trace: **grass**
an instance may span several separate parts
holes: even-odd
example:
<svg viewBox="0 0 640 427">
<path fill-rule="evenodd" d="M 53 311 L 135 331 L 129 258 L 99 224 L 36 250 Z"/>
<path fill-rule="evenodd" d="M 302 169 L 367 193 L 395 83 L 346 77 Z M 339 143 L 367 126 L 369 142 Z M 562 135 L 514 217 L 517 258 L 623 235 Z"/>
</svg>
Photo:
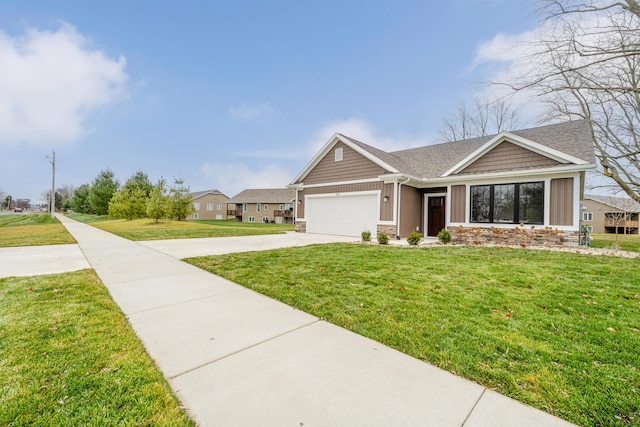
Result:
<svg viewBox="0 0 640 427">
<path fill-rule="evenodd" d="M 7 214 L 5 215 L 0 215 L 0 247 L 35 246 L 61 244 L 71 244 L 76 243 L 75 239 L 69 234 L 64 226 L 55 218 L 51 218 L 50 214 Z"/>
<path fill-rule="evenodd" d="M 395 248 L 372 245 L 332 244 L 221 256 L 191 258 L 188 262 L 338 325 L 368 337 L 545 411 L 583 426 L 636 425 L 640 422 L 640 274 L 638 260 L 507 248 L 448 247 L 418 248 Z"/>
<path fill-rule="evenodd" d="M 27 425 L 52 426 L 119 426 L 123 425 L 156 426 L 190 426 L 195 425 L 179 406 L 167 383 L 128 324 L 124 316 L 92 270 L 71 273 L 33 277 L 0 279 L 0 425 L 12 426 Z"/>
<path fill-rule="evenodd" d="M 592 234 L 592 240 L 590 246 L 597 248 L 611 248 L 634 252 L 640 252 L 640 235 L 625 235 L 619 234 L 616 241 L 616 234 Z"/>
<path fill-rule="evenodd" d="M 241 223 L 233 221 L 198 220 L 188 221 L 163 221 L 156 223 L 150 219 L 125 220 L 89 215 L 71 214 L 69 217 L 92 225 L 96 227 L 134 241 L 192 238 L 219 237 L 276 234 L 288 231 L 293 231 L 293 225 L 253 223 Z"/>
</svg>

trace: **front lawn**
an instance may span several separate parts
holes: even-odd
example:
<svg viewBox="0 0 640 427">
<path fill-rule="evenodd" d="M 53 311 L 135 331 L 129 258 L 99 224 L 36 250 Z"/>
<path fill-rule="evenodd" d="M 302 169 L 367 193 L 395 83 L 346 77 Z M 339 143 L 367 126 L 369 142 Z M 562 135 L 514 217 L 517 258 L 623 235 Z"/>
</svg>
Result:
<svg viewBox="0 0 640 427">
<path fill-rule="evenodd" d="M 131 240 L 135 241 L 192 238 L 219 237 L 276 234 L 288 231 L 293 231 L 293 225 L 250 223 L 241 223 L 233 221 L 198 220 L 182 221 L 163 221 L 156 223 L 151 219 L 141 219 L 133 220 L 115 219 L 103 216 L 72 214 L 69 217 Z"/>
<path fill-rule="evenodd" d="M 401 351 L 579 425 L 594 426 L 639 424 L 640 420 L 640 272 L 637 259 L 582 255 L 570 253 L 505 248 L 453 247 L 397 248 L 374 245 L 332 244 L 221 256 L 191 258 L 188 262 L 338 325 L 391 346 Z"/>
<path fill-rule="evenodd" d="M 640 252 L 640 235 L 624 235 L 620 234 L 616 236 L 615 234 L 592 234 L 592 238 L 590 246 L 597 248 L 610 248 L 633 252 Z"/>
<path fill-rule="evenodd" d="M 37 425 L 42 426 L 190 426 L 194 424 L 180 407 L 164 378 L 146 352 L 122 313 L 92 270 L 54 275 L 0 279 L 0 425 L 7 426 Z"/>
<path fill-rule="evenodd" d="M 38 214 L 12 214 L 0 215 L 0 247 L 35 246 L 61 244 L 72 244 L 76 243 L 75 239 L 69 234 L 64 226 L 55 218 L 51 218 L 50 214 L 36 213 Z"/>
</svg>

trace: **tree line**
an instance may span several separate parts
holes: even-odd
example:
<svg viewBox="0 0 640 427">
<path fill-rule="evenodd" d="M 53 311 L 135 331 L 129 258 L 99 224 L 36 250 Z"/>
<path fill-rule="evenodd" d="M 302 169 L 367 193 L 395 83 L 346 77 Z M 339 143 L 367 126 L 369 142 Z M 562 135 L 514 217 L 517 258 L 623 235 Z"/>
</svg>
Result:
<svg viewBox="0 0 640 427">
<path fill-rule="evenodd" d="M 190 188 L 184 182 L 183 178 L 175 178 L 172 185 L 168 185 L 165 178 L 161 178 L 153 185 L 145 172 L 139 171 L 128 178 L 122 186 L 110 169 L 100 171 L 91 184 L 83 184 L 74 190 L 72 196 L 64 200 L 62 196 L 58 199 L 58 189 L 56 193 L 56 207 L 59 202 L 62 209 L 70 209 L 78 213 L 104 215 L 131 220 L 141 218 L 152 218 L 157 222 L 162 219 L 171 219 L 184 220 L 192 211 Z"/>
</svg>

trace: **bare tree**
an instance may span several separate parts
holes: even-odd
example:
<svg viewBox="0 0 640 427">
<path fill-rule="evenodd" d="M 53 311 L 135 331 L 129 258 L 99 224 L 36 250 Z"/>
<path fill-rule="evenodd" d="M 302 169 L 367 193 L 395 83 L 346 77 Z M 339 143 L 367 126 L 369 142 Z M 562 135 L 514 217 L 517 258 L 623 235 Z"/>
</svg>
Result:
<svg viewBox="0 0 640 427">
<path fill-rule="evenodd" d="M 440 133 L 443 140 L 448 142 L 452 141 L 484 136 L 497 133 L 504 130 L 513 130 L 518 124 L 517 113 L 511 107 L 509 103 L 502 99 L 497 101 L 482 101 L 476 100 L 471 111 L 463 104 L 458 107 L 454 116 L 450 119 L 444 120 L 444 125 Z"/>
<path fill-rule="evenodd" d="M 521 59 L 525 65 L 520 70 L 520 74 L 511 81 L 497 82 L 509 86 L 517 92 L 534 90 L 549 106 L 547 120 L 589 119 L 591 124 L 591 135 L 603 174 L 617 184 L 630 197 L 640 203 L 640 5 L 638 0 L 547 0 L 542 10 L 544 17 L 540 27 L 542 36 L 527 46 L 528 54 Z"/>
</svg>

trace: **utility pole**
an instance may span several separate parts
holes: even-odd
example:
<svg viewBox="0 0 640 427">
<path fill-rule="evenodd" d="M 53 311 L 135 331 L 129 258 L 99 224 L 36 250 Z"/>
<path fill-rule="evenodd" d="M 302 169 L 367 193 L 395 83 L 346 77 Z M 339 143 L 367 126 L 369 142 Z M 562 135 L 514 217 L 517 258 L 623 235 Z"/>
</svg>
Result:
<svg viewBox="0 0 640 427">
<path fill-rule="evenodd" d="M 51 217 L 54 218 L 55 206 L 55 152 L 56 151 L 52 150 L 52 156 L 51 160 L 52 168 L 52 184 L 50 196 L 50 207 Z"/>
</svg>

